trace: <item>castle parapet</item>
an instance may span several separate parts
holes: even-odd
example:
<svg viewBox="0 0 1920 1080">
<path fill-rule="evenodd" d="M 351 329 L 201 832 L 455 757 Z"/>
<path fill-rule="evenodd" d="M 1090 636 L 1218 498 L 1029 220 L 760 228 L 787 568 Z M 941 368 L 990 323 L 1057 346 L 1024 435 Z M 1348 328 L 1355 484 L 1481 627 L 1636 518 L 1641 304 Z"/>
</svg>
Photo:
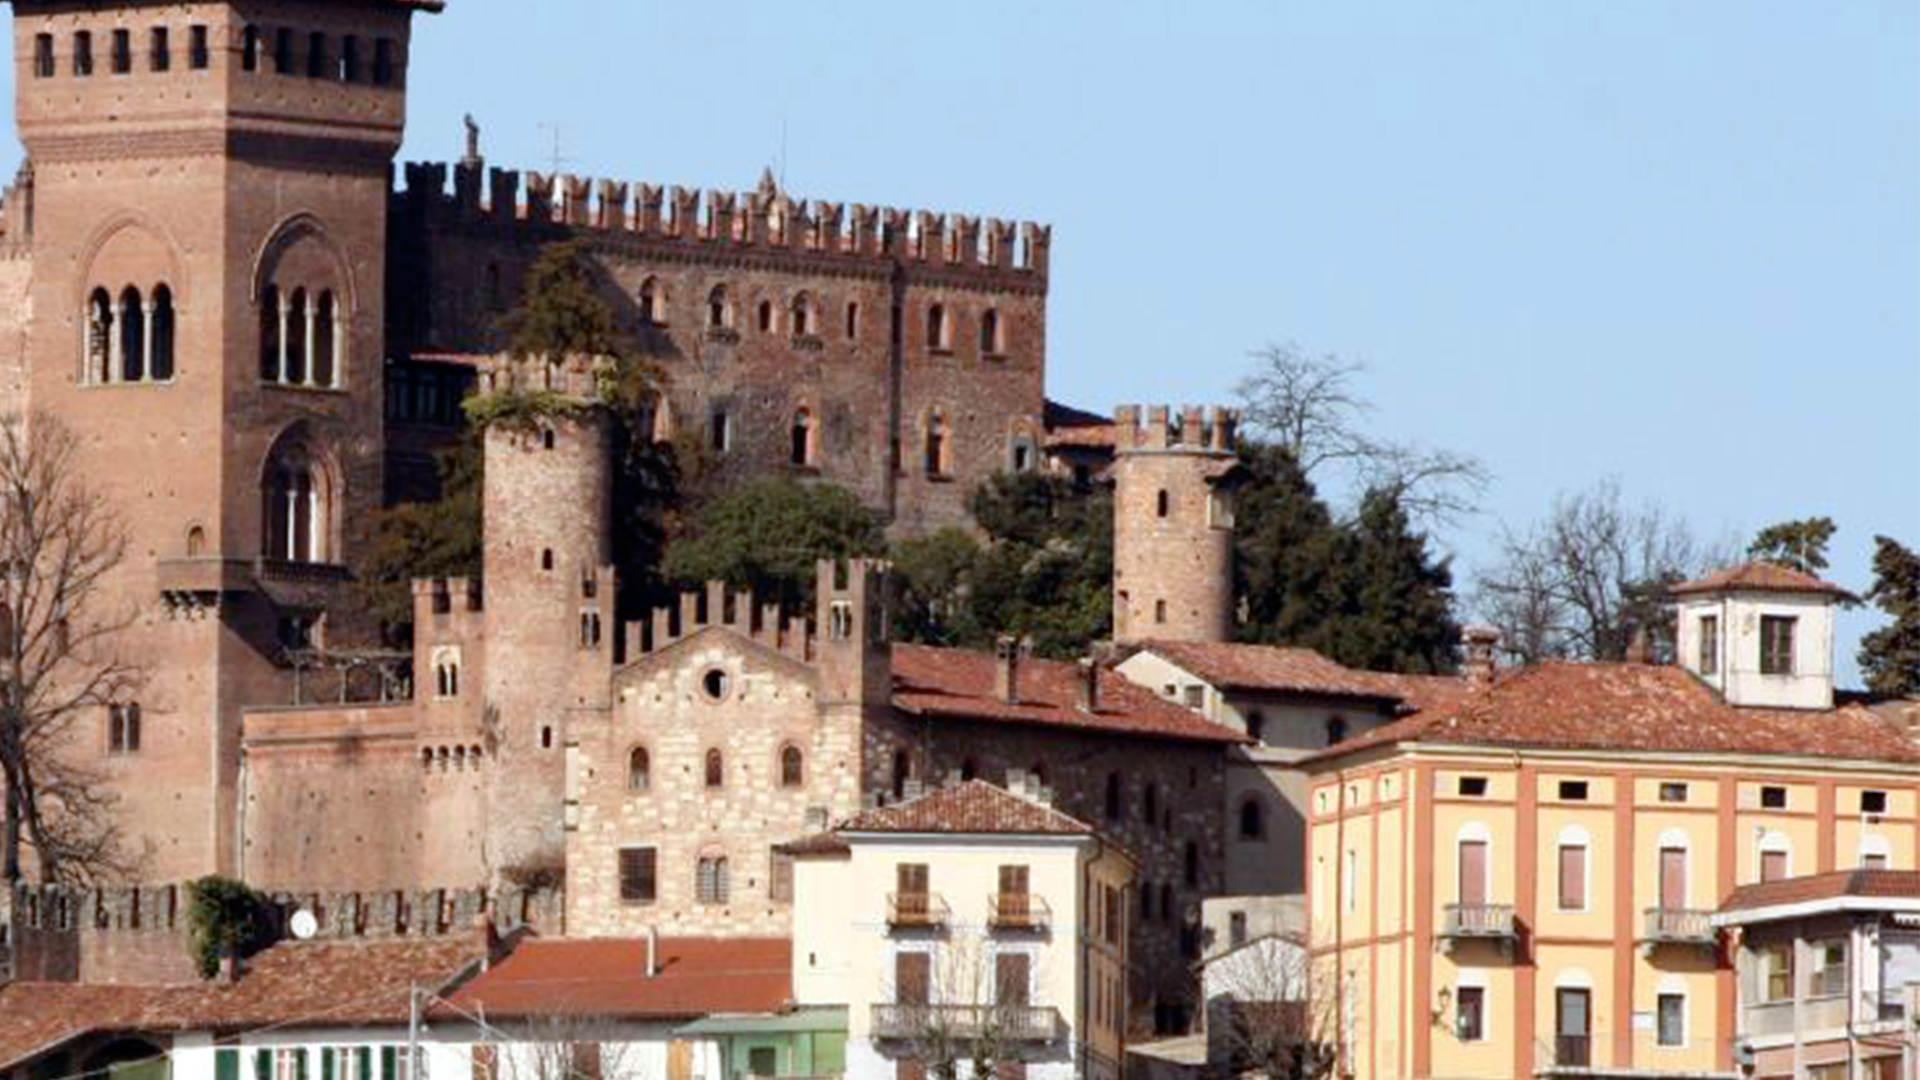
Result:
<svg viewBox="0 0 1920 1080">
<path fill-rule="evenodd" d="M 1050 226 L 918 209 L 904 210 L 791 198 L 765 182 L 757 192 L 708 191 L 571 175 L 491 169 L 483 179 L 475 164 L 406 163 L 398 204 L 424 216 L 514 228 L 564 228 L 699 245 L 801 252 L 861 259 L 892 259 L 1044 282 L 1049 269 Z"/>
<path fill-rule="evenodd" d="M 703 589 L 682 592 L 675 604 L 656 607 L 648 619 L 627 622 L 623 628 L 622 654 L 628 663 L 665 648 L 708 627 L 725 627 L 763 646 L 804 663 L 814 658 L 814 627 L 807 620 L 790 616 L 778 603 L 759 603 L 751 591 L 730 591 L 724 581 L 708 581 Z"/>
<path fill-rule="evenodd" d="M 1141 406 L 1124 404 L 1115 410 L 1115 452 L 1168 450 L 1197 451 L 1225 454 L 1235 452 L 1239 417 L 1238 410 L 1221 407 L 1183 406 L 1177 414 L 1166 405 L 1149 406 L 1145 411 L 1143 423 Z"/>
</svg>

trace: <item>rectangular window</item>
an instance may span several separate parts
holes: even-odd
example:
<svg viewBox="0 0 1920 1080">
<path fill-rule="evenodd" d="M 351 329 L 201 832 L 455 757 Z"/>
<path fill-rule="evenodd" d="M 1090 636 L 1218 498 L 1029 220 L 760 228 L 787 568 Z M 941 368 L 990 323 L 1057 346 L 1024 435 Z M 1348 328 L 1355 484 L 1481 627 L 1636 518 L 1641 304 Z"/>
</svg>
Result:
<svg viewBox="0 0 1920 1080">
<path fill-rule="evenodd" d="M 1564 801 L 1586 801 L 1589 796 L 1589 782 L 1583 781 L 1564 780 L 1560 782 L 1558 786 L 1559 798 Z"/>
<path fill-rule="evenodd" d="M 387 86 L 394 82 L 395 67 L 394 62 L 394 49 L 392 39 L 380 38 L 375 41 L 373 68 L 373 82 L 380 86 Z"/>
<path fill-rule="evenodd" d="M 1711 676 L 1717 674 L 1719 650 L 1718 617 L 1713 615 L 1699 617 L 1698 624 L 1698 668 L 1701 675 Z"/>
<path fill-rule="evenodd" d="M 1357 894 L 1358 852 L 1352 849 L 1344 852 L 1342 872 L 1343 906 L 1346 912 L 1351 913 L 1355 911 L 1357 906 Z"/>
<path fill-rule="evenodd" d="M 1482 987 L 1461 987 L 1457 989 L 1455 1030 L 1456 1036 L 1461 1042 L 1479 1042 L 1485 1038 L 1485 1002 L 1486 990 Z"/>
<path fill-rule="evenodd" d="M 1666 1047 L 1677 1047 L 1685 1045 L 1685 998 L 1682 994 L 1662 993 L 1657 996 L 1656 1028 L 1658 1045 Z"/>
<path fill-rule="evenodd" d="M 730 427 L 728 413 L 724 410 L 715 410 L 710 414 L 709 433 L 709 448 L 717 453 L 725 453 L 730 447 Z"/>
<path fill-rule="evenodd" d="M 1763 851 L 1760 856 L 1760 881 L 1767 882 L 1783 880 L 1789 876 L 1788 867 L 1788 855 L 1786 851 L 1772 850 L 1774 851 Z"/>
<path fill-rule="evenodd" d="M 1204 687 L 1197 685 L 1190 685 L 1185 688 L 1185 702 L 1188 708 L 1199 709 L 1204 706 Z"/>
<path fill-rule="evenodd" d="M 290 29 L 282 28 L 275 31 L 273 58 L 275 74 L 290 75 L 294 73 L 294 60 L 293 33 Z"/>
<path fill-rule="evenodd" d="M 128 74 L 132 68 L 131 34 L 129 30 L 122 28 L 113 30 L 111 41 L 111 69 L 114 74 Z"/>
<path fill-rule="evenodd" d="M 1558 879 L 1559 891 L 1559 909 L 1565 911 L 1580 911 L 1586 909 L 1587 850 L 1585 846 L 1569 844 L 1559 847 Z"/>
<path fill-rule="evenodd" d="M 1246 913 L 1242 911 L 1235 911 L 1230 913 L 1229 920 L 1229 946 L 1236 947 L 1246 944 L 1248 935 L 1248 926 Z"/>
<path fill-rule="evenodd" d="M 343 82 L 356 83 L 362 79 L 359 40 L 355 35 L 349 35 L 343 38 L 341 50 L 340 78 Z"/>
<path fill-rule="evenodd" d="M 1759 797 L 1760 807 L 1767 809 L 1786 809 L 1788 804 L 1787 790 L 1784 786 L 1768 785 L 1760 789 Z"/>
<path fill-rule="evenodd" d="M 165 26 L 152 27 L 150 34 L 150 67 L 153 72 L 164 72 L 170 70 L 171 61 L 169 31 Z"/>
<path fill-rule="evenodd" d="M 894 1001 L 900 1004 L 923 1005 L 930 1003 L 931 981 L 931 954 L 920 951 L 904 951 L 895 954 Z"/>
<path fill-rule="evenodd" d="M 310 78 L 323 78 L 331 75 L 326 35 L 319 32 L 309 33 L 306 60 L 306 75 Z"/>
<path fill-rule="evenodd" d="M 778 903 L 791 903 L 793 899 L 793 884 L 794 872 L 792 856 L 778 850 L 773 850 L 770 855 L 769 880 L 768 890 L 770 899 Z"/>
<path fill-rule="evenodd" d="M 1860 792 L 1860 810 L 1862 814 L 1884 815 L 1887 811 L 1887 792 L 1880 790 L 1868 790 Z"/>
<path fill-rule="evenodd" d="M 55 72 L 54 41 L 52 34 L 42 33 L 35 36 L 34 73 L 36 78 L 51 78 Z"/>
<path fill-rule="evenodd" d="M 1847 942 L 1843 939 L 1832 939 L 1809 943 L 1814 965 L 1809 993 L 1816 997 L 1837 997 L 1845 995 L 1847 983 Z"/>
<path fill-rule="evenodd" d="M 1796 617 L 1763 615 L 1761 619 L 1761 674 L 1766 675 L 1792 675 L 1794 670 L 1794 639 L 1797 622 Z"/>
<path fill-rule="evenodd" d="M 1793 996 L 1793 945 L 1789 942 L 1765 945 L 1758 951 L 1758 990 L 1761 1001 L 1766 1002 L 1790 1001 Z"/>
<path fill-rule="evenodd" d="M 75 76 L 89 76 L 93 73 L 92 34 L 87 31 L 79 31 L 74 34 L 73 43 L 72 69 Z"/>
<path fill-rule="evenodd" d="M 1659 801 L 1667 803 L 1684 803 L 1688 801 L 1688 784 L 1681 782 L 1662 782 L 1659 787 Z"/>
<path fill-rule="evenodd" d="M 210 64 L 210 53 L 208 27 L 204 25 L 195 25 L 190 28 L 190 41 L 189 64 L 193 70 L 206 70 Z"/>
<path fill-rule="evenodd" d="M 1463 907 L 1481 907 L 1488 903 L 1489 852 L 1487 842 L 1477 840 L 1463 840 L 1458 843 L 1457 890 L 1457 901 Z"/>
<path fill-rule="evenodd" d="M 639 904 L 653 903 L 657 897 L 657 851 L 651 847 L 620 848 L 618 855 L 618 866 L 622 903 Z"/>
<path fill-rule="evenodd" d="M 1468 776 L 1458 778 L 1457 789 L 1458 795 L 1462 797 L 1483 797 L 1487 794 L 1488 782 L 1486 777 Z"/>
<path fill-rule="evenodd" d="M 1687 907 L 1688 886 L 1687 879 L 1688 849 L 1677 847 L 1664 847 L 1659 850 L 1658 881 L 1660 904 L 1663 909 L 1671 911 L 1682 910 Z"/>
</svg>

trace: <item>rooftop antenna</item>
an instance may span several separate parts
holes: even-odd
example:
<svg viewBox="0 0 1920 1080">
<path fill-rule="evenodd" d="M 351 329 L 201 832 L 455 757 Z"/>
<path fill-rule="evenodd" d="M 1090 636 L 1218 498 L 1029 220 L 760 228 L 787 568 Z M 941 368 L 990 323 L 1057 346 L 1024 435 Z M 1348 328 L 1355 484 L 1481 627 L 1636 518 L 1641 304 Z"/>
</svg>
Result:
<svg viewBox="0 0 1920 1080">
<path fill-rule="evenodd" d="M 550 161 L 552 175 L 558 175 L 564 165 L 573 163 L 573 159 L 563 156 L 561 139 L 562 129 L 558 123 L 543 123 L 539 125 L 539 130 L 551 132 L 552 151 Z"/>
</svg>

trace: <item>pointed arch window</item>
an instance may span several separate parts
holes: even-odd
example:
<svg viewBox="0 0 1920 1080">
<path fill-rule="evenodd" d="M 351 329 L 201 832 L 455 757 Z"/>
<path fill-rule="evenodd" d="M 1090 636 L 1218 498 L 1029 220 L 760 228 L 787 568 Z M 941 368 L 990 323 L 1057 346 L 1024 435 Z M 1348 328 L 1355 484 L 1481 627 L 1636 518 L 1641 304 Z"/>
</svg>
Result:
<svg viewBox="0 0 1920 1080">
<path fill-rule="evenodd" d="M 282 355 L 283 363 L 283 383 L 298 384 L 306 382 L 309 376 L 307 364 L 311 343 L 311 334 L 308 315 L 308 295 L 304 288 L 295 288 L 287 300 L 282 321 L 284 332 Z"/>
<path fill-rule="evenodd" d="M 813 315 L 813 304 L 807 293 L 801 292 L 793 299 L 791 312 L 792 334 L 796 337 L 806 337 L 817 333 Z"/>
<path fill-rule="evenodd" d="M 715 854 L 702 856 L 697 863 L 696 900 L 700 904 L 723 904 L 728 901 L 729 889 L 729 870 L 727 857 Z"/>
<path fill-rule="evenodd" d="M 324 387 L 337 386 L 338 370 L 337 343 L 339 339 L 338 314 L 334 293 L 330 290 L 322 290 L 317 297 L 310 334 L 313 342 L 312 353 L 312 385 Z"/>
<path fill-rule="evenodd" d="M 171 290 L 165 283 L 154 287 L 148 311 L 148 366 L 150 378 L 155 381 L 169 381 L 174 377 L 175 363 L 175 314 Z"/>
<path fill-rule="evenodd" d="M 261 353 L 260 360 L 260 374 L 263 381 L 278 382 L 282 380 L 282 344 L 284 336 L 284 325 L 280 291 L 276 285 L 268 284 L 262 290 L 259 304 Z"/>
<path fill-rule="evenodd" d="M 263 477 L 263 555 L 270 559 L 303 563 L 324 563 L 331 560 L 332 493 L 326 475 L 308 449 L 297 442 L 276 447 Z"/>
<path fill-rule="evenodd" d="M 1266 818 L 1264 805 L 1257 796 L 1249 796 L 1241 805 L 1239 811 L 1239 837 L 1243 840 L 1262 840 L 1266 835 Z"/>
<path fill-rule="evenodd" d="M 119 302 L 118 331 L 118 345 L 120 356 L 118 376 L 120 381 L 131 383 L 144 381 L 147 373 L 146 340 L 146 313 L 139 291 L 130 286 L 122 291 Z"/>
<path fill-rule="evenodd" d="M 656 279 L 650 277 L 642 283 L 638 295 L 639 318 L 643 326 L 652 326 L 665 325 L 665 290 Z"/>
<path fill-rule="evenodd" d="M 112 300 L 105 288 L 96 288 L 89 296 L 86 315 L 85 360 L 85 381 L 94 384 L 104 384 L 112 381 L 112 337 L 115 318 Z"/>
<path fill-rule="evenodd" d="M 710 330 L 724 330 L 731 329 L 733 324 L 733 311 L 727 288 L 723 285 L 713 287 L 708 296 L 708 312 L 707 325 Z"/>
<path fill-rule="evenodd" d="M 650 752 L 644 747 L 635 747 L 629 752 L 628 769 L 628 791 L 633 792 L 647 792 L 650 787 Z"/>
<path fill-rule="evenodd" d="M 271 282 L 263 287 L 260 298 L 260 376 L 263 381 L 283 385 L 334 389 L 342 386 L 345 361 L 345 316 L 337 293 L 331 287 L 312 290 L 297 286 L 288 291 Z"/>
<path fill-rule="evenodd" d="M 815 464 L 815 444 L 812 418 L 809 410 L 803 407 L 795 411 L 790 432 L 790 464 L 805 467 Z"/>
<path fill-rule="evenodd" d="M 763 333 L 770 332 L 773 328 L 773 306 L 770 301 L 762 300 L 758 306 L 757 313 L 757 330 Z"/>
<path fill-rule="evenodd" d="M 249 25 L 244 28 L 242 34 L 242 67 L 245 72 L 254 72 L 258 70 L 261 48 L 261 31 L 257 27 Z"/>
</svg>

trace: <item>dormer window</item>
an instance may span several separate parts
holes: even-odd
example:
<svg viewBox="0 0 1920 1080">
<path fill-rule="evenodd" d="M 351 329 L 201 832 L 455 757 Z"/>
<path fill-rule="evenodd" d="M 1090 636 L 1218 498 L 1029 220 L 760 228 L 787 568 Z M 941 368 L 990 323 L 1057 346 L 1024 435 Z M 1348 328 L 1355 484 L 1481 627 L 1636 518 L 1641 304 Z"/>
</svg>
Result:
<svg viewBox="0 0 1920 1080">
<path fill-rule="evenodd" d="M 1717 615 L 1706 615 L 1698 619 L 1698 672 L 1704 676 L 1712 676 L 1718 674 L 1719 644 L 1719 620 Z"/>
<path fill-rule="evenodd" d="M 1761 617 L 1761 650 L 1760 667 L 1762 675 L 1790 675 L 1794 673 L 1794 641 L 1797 619 L 1790 616 L 1767 615 Z"/>
</svg>

